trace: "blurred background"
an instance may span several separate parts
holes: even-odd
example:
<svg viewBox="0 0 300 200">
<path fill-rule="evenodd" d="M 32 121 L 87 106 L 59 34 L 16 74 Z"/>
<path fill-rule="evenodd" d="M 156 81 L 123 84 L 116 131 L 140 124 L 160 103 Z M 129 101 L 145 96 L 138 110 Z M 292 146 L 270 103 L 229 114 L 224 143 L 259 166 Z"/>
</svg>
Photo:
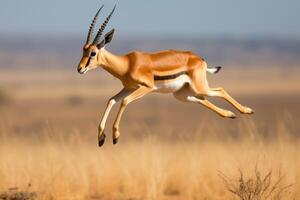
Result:
<svg viewBox="0 0 300 200">
<path fill-rule="evenodd" d="M 206 170 L 204 163 L 212 165 L 212 182 L 217 184 L 216 171 L 247 166 L 248 161 L 243 160 L 248 154 L 249 148 L 258 163 L 261 157 L 268 161 L 267 157 L 276 153 L 278 157 L 269 157 L 278 163 L 269 167 L 280 165 L 288 174 L 291 183 L 297 182 L 300 176 L 297 167 L 300 163 L 296 152 L 299 150 L 300 84 L 299 78 L 300 54 L 300 2 L 296 0 L 255 0 L 249 1 L 231 0 L 223 1 L 211 0 L 161 1 L 157 0 L 145 1 L 134 0 L 124 1 L 93 0 L 85 1 L 58 0 L 46 1 L 29 0 L 25 1 L 2 1 L 0 10 L 0 135 L 2 146 L 0 150 L 0 174 L 6 175 L 0 185 L 0 189 L 22 185 L 35 180 L 43 185 L 44 181 L 34 177 L 32 173 L 37 170 L 50 170 L 39 166 L 27 165 L 27 181 L 19 181 L 18 177 L 24 175 L 20 164 L 15 166 L 15 162 L 40 162 L 48 152 L 40 153 L 38 144 L 47 143 L 55 146 L 53 156 L 46 162 L 63 163 L 66 168 L 74 166 L 61 160 L 50 160 L 62 152 L 70 153 L 64 156 L 70 158 L 74 145 L 85 149 L 75 162 L 83 160 L 94 166 L 105 161 L 116 166 L 115 160 L 106 156 L 124 152 L 123 162 L 129 163 L 126 156 L 140 150 L 143 154 L 137 154 L 137 162 L 153 162 L 157 159 L 150 155 L 160 154 L 152 149 L 156 144 L 160 149 L 169 148 L 164 158 L 169 158 L 173 151 L 183 156 L 211 152 L 225 152 L 225 154 L 212 155 L 218 161 L 212 163 L 204 157 L 201 161 L 201 166 Z M 117 9 L 105 31 L 116 28 L 114 39 L 107 49 L 115 54 L 125 54 L 133 50 L 146 51 L 156 51 L 168 49 L 190 50 L 202 57 L 211 65 L 223 65 L 222 71 L 216 75 L 207 76 L 211 87 L 223 87 L 242 104 L 254 108 L 255 114 L 250 116 L 240 115 L 234 120 L 223 119 L 214 113 L 199 105 L 183 104 L 169 95 L 152 94 L 128 106 L 121 123 L 121 135 L 119 147 L 112 147 L 110 136 L 103 151 L 97 148 L 97 127 L 108 99 L 121 89 L 121 83 L 103 70 L 99 69 L 91 71 L 84 75 L 78 74 L 77 67 L 90 23 L 101 4 L 105 5 L 97 24 L 101 24 L 116 3 Z M 126 194 L 127 189 L 142 199 L 158 199 L 169 194 L 163 190 L 150 190 L 146 192 L 137 192 L 120 180 L 124 187 L 118 194 Z M 223 187 L 211 187 L 210 182 L 207 187 L 211 189 L 200 192 L 203 197 L 228 197 Z M 217 145 L 199 150 L 195 147 L 192 151 L 186 143 L 192 142 L 197 147 L 209 140 L 214 141 Z M 111 112 L 106 128 L 106 132 L 109 137 L 117 108 Z M 211 99 L 216 105 L 237 112 L 233 107 L 219 99 Z M 71 192 L 77 189 L 69 178 L 73 175 L 68 174 L 65 185 Z M 183 143 L 188 152 L 177 152 L 175 142 Z M 217 163 L 221 162 L 230 157 L 235 163 L 226 167 Z M 98 195 L 98 189 L 91 190 L 89 185 L 85 185 L 86 191 L 79 194 L 93 193 Z M 53 189 L 57 193 L 45 192 L 61 200 L 62 191 Z M 150 137 L 159 138 L 144 145 L 138 142 Z M 236 149 L 229 149 L 222 141 L 230 141 L 236 145 Z M 96 181 L 99 187 L 111 193 L 110 187 Z M 188 199 L 181 191 L 186 186 L 180 186 L 176 195 Z M 132 169 L 125 164 L 124 181 L 128 178 L 125 174 Z M 91 177 L 87 163 L 82 171 L 86 170 L 86 177 Z M 19 150 L 11 151 L 12 144 L 21 145 Z M 243 149 L 243 155 L 232 155 L 237 149 Z M 247 146 L 239 142 L 244 139 L 253 143 Z M 275 148 L 265 145 L 275 140 Z M 186 163 L 192 160 L 177 160 L 176 163 Z M 132 185 L 140 183 L 132 176 Z M 143 156 L 149 156 L 149 161 L 142 160 Z M 130 144 L 136 145 L 136 149 L 127 147 Z M 285 144 L 282 138 L 290 138 Z M 202 178 L 204 170 L 197 175 Z M 289 165 L 292 159 L 296 164 Z M 107 163 L 107 172 L 111 172 Z M 144 182 L 150 181 L 146 176 Z M 103 160 L 97 160 L 99 155 Z"/>
<path fill-rule="evenodd" d="M 0 9 L 0 62 L 1 76 L 0 83 L 2 104 L 10 102 L 9 107 L 2 105 L 2 111 L 11 107 L 26 116 L 35 116 L 36 120 L 27 120 L 19 115 L 23 124 L 11 122 L 20 132 L 42 127 L 45 122 L 58 124 L 54 121 L 71 121 L 72 119 L 60 117 L 68 111 L 52 115 L 46 111 L 53 111 L 52 106 L 59 107 L 58 102 L 62 102 L 74 111 L 73 119 L 79 122 L 62 123 L 63 128 L 76 128 L 90 124 L 95 128 L 108 98 L 118 92 L 121 87 L 121 83 L 103 70 L 96 70 L 82 76 L 75 71 L 82 54 L 82 49 L 90 23 L 97 9 L 104 3 L 105 7 L 98 22 L 98 27 L 116 3 L 117 9 L 106 30 L 117 28 L 114 40 L 107 48 L 115 54 L 125 54 L 133 50 L 148 51 L 157 51 L 167 49 L 191 50 L 206 60 L 211 65 L 223 65 L 222 72 L 215 76 L 208 76 L 211 87 L 222 86 L 242 103 L 253 107 L 257 114 L 250 118 L 255 119 L 262 115 L 268 120 L 282 113 L 279 109 L 292 115 L 295 120 L 299 119 L 295 108 L 300 88 L 298 81 L 298 74 L 300 50 L 300 41 L 299 2 L 294 0 L 284 3 L 272 0 L 245 2 L 234 0 L 224 2 L 216 1 L 195 1 L 191 0 L 182 2 L 166 1 L 144 1 L 132 0 L 127 2 L 123 1 L 61 1 L 57 0 L 49 1 L 29 0 L 25 2 L 9 1 L 3 3 Z M 177 129 L 175 121 L 184 121 L 183 113 L 192 118 L 191 124 L 185 122 L 184 131 L 195 130 L 206 116 L 227 123 L 231 126 L 237 122 L 221 119 L 213 113 L 196 105 L 183 105 L 167 95 L 151 95 L 136 103 L 130 105 L 123 124 L 125 130 L 138 123 L 155 129 L 155 125 L 165 126 L 166 130 Z M 163 122 L 156 117 L 157 113 L 167 117 L 171 111 L 173 118 Z M 135 107 L 143 107 L 149 103 L 150 111 L 139 109 L 138 115 Z M 28 108 L 32 101 L 38 101 L 35 105 L 36 109 Z M 3 120 L 16 121 L 11 119 L 2 114 Z M 269 108 L 268 112 L 261 111 L 260 107 Z M 25 107 L 17 108 L 18 104 L 24 104 Z M 153 114 L 152 109 L 158 110 Z M 13 116 L 16 112 L 9 112 Z M 81 117 L 84 112 L 87 116 Z"/>
</svg>

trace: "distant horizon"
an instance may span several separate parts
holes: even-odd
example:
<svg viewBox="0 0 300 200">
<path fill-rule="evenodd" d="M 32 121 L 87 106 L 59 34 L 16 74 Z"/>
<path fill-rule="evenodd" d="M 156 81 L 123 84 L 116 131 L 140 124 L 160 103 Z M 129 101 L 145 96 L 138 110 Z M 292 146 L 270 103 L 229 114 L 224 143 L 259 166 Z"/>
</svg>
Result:
<svg viewBox="0 0 300 200">
<path fill-rule="evenodd" d="M 300 50 L 300 40 L 258 39 L 224 39 L 220 38 L 216 39 L 211 38 L 209 39 L 202 38 L 196 39 L 186 38 L 182 39 L 170 38 L 165 39 L 161 38 L 148 38 L 144 39 L 132 38 L 120 38 L 116 37 L 112 43 L 106 48 L 116 54 L 122 55 L 132 51 L 154 52 L 169 49 L 186 50 L 191 51 L 204 58 L 209 62 L 230 66 L 234 65 L 249 66 L 256 64 L 278 66 L 298 66 L 300 62 L 299 58 Z M 64 64 L 58 64 L 58 66 L 71 66 L 75 65 L 82 53 L 82 47 L 86 38 L 78 37 L 73 38 L 60 36 L 55 38 L 42 36 L 40 37 L 30 37 L 24 38 L 10 36 L 6 38 L 0 36 L 0 54 L 4 53 L 1 61 L 3 66 L 24 66 L 23 55 L 26 55 L 26 60 L 32 58 L 33 62 L 44 62 L 50 57 L 55 60 L 63 60 Z M 9 55 L 14 55 L 15 59 L 13 61 Z M 27 63 L 27 66 L 32 65 Z"/>
</svg>

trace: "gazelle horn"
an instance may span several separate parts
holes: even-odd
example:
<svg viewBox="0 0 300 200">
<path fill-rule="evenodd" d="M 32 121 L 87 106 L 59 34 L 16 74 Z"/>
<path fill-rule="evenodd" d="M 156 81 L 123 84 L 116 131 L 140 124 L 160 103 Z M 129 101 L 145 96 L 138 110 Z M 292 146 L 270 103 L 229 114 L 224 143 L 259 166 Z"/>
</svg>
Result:
<svg viewBox="0 0 300 200">
<path fill-rule="evenodd" d="M 94 40 L 93 43 L 93 44 L 97 45 L 99 42 L 101 36 L 103 32 L 109 21 L 115 10 L 116 6 L 116 4 L 113 9 L 108 16 L 99 29 L 97 35 L 96 35 Z"/>
<path fill-rule="evenodd" d="M 86 43 L 87 44 L 88 44 L 92 41 L 91 40 L 93 33 L 95 24 L 98 18 L 98 16 L 100 12 L 104 6 L 103 4 L 97 12 L 95 16 L 96 17 L 94 17 L 89 29 L 87 38 Z"/>
</svg>

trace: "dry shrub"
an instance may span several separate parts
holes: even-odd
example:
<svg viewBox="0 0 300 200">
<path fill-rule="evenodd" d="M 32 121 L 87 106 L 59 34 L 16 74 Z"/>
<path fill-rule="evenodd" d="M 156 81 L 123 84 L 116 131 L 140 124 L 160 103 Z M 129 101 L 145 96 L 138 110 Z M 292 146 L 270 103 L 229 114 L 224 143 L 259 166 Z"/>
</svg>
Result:
<svg viewBox="0 0 300 200">
<path fill-rule="evenodd" d="M 35 192 L 29 192 L 31 185 L 30 183 L 27 188 L 23 191 L 20 191 L 18 187 L 10 188 L 6 191 L 0 193 L 0 200 L 34 200 L 38 197 L 37 196 Z"/>
<path fill-rule="evenodd" d="M 0 88 L 0 106 L 3 105 L 5 105 L 11 102 L 11 98 L 6 91 Z"/>
<path fill-rule="evenodd" d="M 245 178 L 244 174 L 240 169 L 239 172 L 240 176 L 238 180 L 233 180 L 221 173 L 220 176 L 223 181 L 224 181 L 226 189 L 242 200 L 275 200 L 286 199 L 286 194 L 288 193 L 288 189 L 292 186 L 292 184 L 288 185 L 284 185 L 283 182 L 284 176 L 279 172 L 278 176 L 274 177 L 271 170 L 264 175 L 262 175 L 256 167 L 255 172 L 253 177 Z"/>
<path fill-rule="evenodd" d="M 82 104 L 83 102 L 83 101 L 82 97 L 76 95 L 72 95 L 72 96 L 67 97 L 66 102 L 68 105 L 73 106 L 78 106 Z"/>
</svg>

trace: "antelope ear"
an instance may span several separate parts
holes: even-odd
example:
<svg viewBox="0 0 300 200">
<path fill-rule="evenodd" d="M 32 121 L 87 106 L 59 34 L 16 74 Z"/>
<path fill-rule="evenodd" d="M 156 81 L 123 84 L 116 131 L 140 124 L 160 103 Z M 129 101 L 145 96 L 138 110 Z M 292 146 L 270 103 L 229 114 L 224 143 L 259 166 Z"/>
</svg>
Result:
<svg viewBox="0 0 300 200">
<path fill-rule="evenodd" d="M 97 43 L 97 47 L 99 50 L 105 46 L 105 39 L 103 39 L 98 45 Z"/>
<path fill-rule="evenodd" d="M 111 42 L 113 38 L 115 31 L 115 29 L 112 29 L 112 30 L 105 34 L 104 39 L 98 44 L 97 45 L 98 49 L 100 49 L 106 45 L 107 44 Z"/>
<path fill-rule="evenodd" d="M 104 46 L 112 41 L 115 30 L 116 29 L 113 29 L 107 33 L 102 41 L 97 45 L 98 49 L 100 49 L 104 47 Z"/>
<path fill-rule="evenodd" d="M 108 32 L 105 36 L 105 37 L 104 41 L 105 39 L 105 45 L 111 42 L 112 41 L 115 30 L 116 29 L 112 29 L 112 30 Z"/>
</svg>

